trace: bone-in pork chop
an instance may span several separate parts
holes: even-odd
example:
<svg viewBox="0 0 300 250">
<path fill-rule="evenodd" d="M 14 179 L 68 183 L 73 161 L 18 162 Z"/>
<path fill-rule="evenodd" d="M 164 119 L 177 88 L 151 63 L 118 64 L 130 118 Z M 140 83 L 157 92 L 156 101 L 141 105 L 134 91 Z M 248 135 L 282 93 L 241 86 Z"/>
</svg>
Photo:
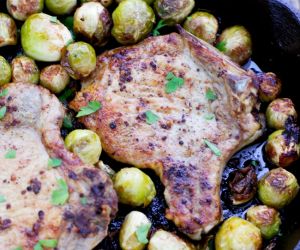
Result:
<svg viewBox="0 0 300 250">
<path fill-rule="evenodd" d="M 83 164 L 78 157 L 66 150 L 64 143 L 60 135 L 60 128 L 64 115 L 64 110 L 58 99 L 47 90 L 33 85 L 20 83 L 15 84 L 11 83 L 0 89 L 0 107 L 6 107 L 5 117 L 0 120 L 0 249 L 10 250 L 19 247 L 24 250 L 31 250 L 37 245 L 49 244 L 55 246 L 57 240 L 57 249 L 66 250 L 75 250 L 92 249 L 106 236 L 107 228 L 111 218 L 115 215 L 117 208 L 117 198 L 109 178 L 101 171 L 91 166 Z"/>
<path fill-rule="evenodd" d="M 72 102 L 71 107 L 78 111 L 82 107 L 87 105 L 89 101 L 98 100 L 104 105 L 101 110 L 81 120 L 88 128 L 96 132 L 101 138 L 104 150 L 116 160 L 142 168 L 150 168 L 156 171 L 165 187 L 165 196 L 168 207 L 165 217 L 174 221 L 180 230 L 194 239 L 199 239 L 202 233 L 207 232 L 222 219 L 220 200 L 220 184 L 223 168 L 231 156 L 242 147 L 256 139 L 261 134 L 262 126 L 258 117 L 257 89 L 252 72 L 246 72 L 206 43 L 181 30 L 181 35 L 174 33 L 163 36 L 149 38 L 137 45 L 115 49 L 104 53 L 98 58 L 96 71 L 83 83 L 83 88 Z"/>
</svg>

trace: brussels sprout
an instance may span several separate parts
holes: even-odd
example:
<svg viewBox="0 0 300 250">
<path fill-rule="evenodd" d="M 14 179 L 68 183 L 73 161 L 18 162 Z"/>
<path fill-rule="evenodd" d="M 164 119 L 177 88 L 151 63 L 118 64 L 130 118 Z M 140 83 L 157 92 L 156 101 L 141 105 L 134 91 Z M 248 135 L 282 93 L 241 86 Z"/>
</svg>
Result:
<svg viewBox="0 0 300 250">
<path fill-rule="evenodd" d="M 148 249 L 149 250 L 194 250 L 196 249 L 193 245 L 186 242 L 181 239 L 177 236 L 169 232 L 163 230 L 159 230 L 154 233 L 149 242 Z"/>
<path fill-rule="evenodd" d="M 294 199 L 297 194 L 299 190 L 299 186 L 297 180 L 293 174 L 289 172 L 282 168 L 273 169 L 269 172 L 259 181 L 258 186 L 258 196 L 262 203 L 268 206 L 273 207 L 279 209 L 287 205 Z"/>
<path fill-rule="evenodd" d="M 261 101 L 265 102 L 269 102 L 273 100 L 280 94 L 281 90 L 281 85 L 282 87 L 281 81 L 274 73 L 270 72 L 266 73 L 262 73 L 257 75 L 259 83 L 259 97 Z"/>
<path fill-rule="evenodd" d="M 261 249 L 262 243 L 262 239 L 261 234 L 259 229 L 251 223 L 243 219 L 236 217 L 231 217 L 224 222 L 220 228 L 216 235 L 215 242 L 215 246 L 216 250 L 222 250 L 226 249 L 235 250 L 256 250 Z"/>
<path fill-rule="evenodd" d="M 12 60 L 11 67 L 12 65 L 12 82 L 24 82 L 28 83 L 37 84 L 39 81 L 40 72 L 34 60 L 26 56 L 18 56 Z"/>
<path fill-rule="evenodd" d="M 105 45 L 110 34 L 110 30 L 112 23 L 111 18 L 109 13 L 100 3 L 96 2 L 87 2 L 89 3 L 84 3 L 81 7 L 77 9 L 74 15 L 74 29 L 75 33 L 79 34 L 85 37 L 93 44 L 98 46 Z"/>
<path fill-rule="evenodd" d="M 59 61 L 61 58 L 61 51 L 68 43 L 72 42 L 72 36 L 69 30 L 54 17 L 43 13 L 40 13 L 32 15 L 26 20 L 21 29 L 21 40 L 22 46 L 26 54 L 34 59 L 39 61 L 52 62 Z"/>
<path fill-rule="evenodd" d="M 68 74 L 64 68 L 60 65 L 51 65 L 46 67 L 41 71 L 40 78 L 40 84 L 54 93 L 58 94 L 59 93 L 69 84 L 70 80 L 70 78 Z"/>
<path fill-rule="evenodd" d="M 132 211 L 126 216 L 124 221 L 121 227 L 120 232 L 119 239 L 120 245 L 123 250 L 141 250 L 145 248 L 145 246 L 148 242 L 147 237 L 149 230 L 151 227 L 151 223 L 149 219 L 143 213 L 136 211 Z"/>
<path fill-rule="evenodd" d="M 181 23 L 191 12 L 195 5 L 195 1 L 193 0 L 155 0 L 154 6 L 156 11 L 158 14 L 167 24 L 172 25 L 177 23 Z"/>
<path fill-rule="evenodd" d="M 95 69 L 96 65 L 96 55 L 95 51 L 93 47 L 87 43 L 83 42 L 76 42 L 69 45 L 63 50 L 63 54 L 61 62 L 61 64 L 66 70 L 70 76 L 74 79 L 78 79 L 86 77 Z"/>
<path fill-rule="evenodd" d="M 101 154 L 102 149 L 100 140 L 97 134 L 90 130 L 85 130 L 77 129 L 68 134 L 66 138 L 65 137 L 65 142 L 66 148 L 75 154 L 85 163 L 89 164 L 93 164 L 97 163 Z"/>
<path fill-rule="evenodd" d="M 156 194 L 156 190 L 154 184 L 149 176 L 144 173 L 140 170 L 136 168 L 123 168 L 115 175 L 113 180 L 114 182 L 114 187 L 118 195 L 120 203 L 131 205 L 134 206 L 139 206 L 143 205 L 145 208 L 152 200 Z"/>
<path fill-rule="evenodd" d="M 279 129 L 283 129 L 285 128 L 285 124 L 287 120 L 289 117 L 293 117 L 295 120 L 297 117 L 297 113 L 295 109 L 294 105 L 291 99 L 285 98 L 279 98 L 281 99 L 276 99 L 269 104 L 266 111 L 266 116 L 267 124 L 270 128 Z"/>
<path fill-rule="evenodd" d="M 216 47 L 222 52 L 228 56 L 235 62 L 239 64 L 243 64 L 245 61 L 249 59 L 252 53 L 252 42 L 250 34 L 246 29 L 245 27 L 241 26 L 233 26 L 224 30 L 221 34 L 217 41 L 217 43 Z"/>
<path fill-rule="evenodd" d="M 155 22 L 155 16 L 153 11 L 144 1 L 140 0 L 126 0 L 121 2 L 115 10 L 112 15 L 114 25 L 112 30 L 112 34 L 117 41 L 122 44 L 132 44 L 137 42 L 141 40 L 146 37 L 149 32 L 151 32 L 153 25 Z"/>
<path fill-rule="evenodd" d="M 281 224 L 281 220 L 279 214 L 275 209 L 268 207 L 264 205 L 259 205 L 257 206 L 253 206 L 248 209 L 247 214 L 247 220 L 251 222 L 253 224 L 260 229 L 262 236 L 267 239 L 270 239 L 279 233 L 280 226 Z"/>
<path fill-rule="evenodd" d="M 4 57 L 0 56 L 0 73 L 1 71 L 0 78 L 0 86 L 10 82 L 12 73 L 11 71 L 11 67 L 9 63 L 8 63 Z"/>
<path fill-rule="evenodd" d="M 17 30 L 16 25 L 13 19 L 8 15 L 4 13 L 0 13 L 0 47 L 2 47 L 8 45 L 15 45 L 17 42 Z"/>
<path fill-rule="evenodd" d="M 218 22 L 216 18 L 211 14 L 206 12 L 198 11 L 200 12 L 196 12 L 187 18 L 185 22 L 183 27 L 189 32 L 196 36 L 197 37 L 202 39 L 211 44 L 213 44 L 216 38 L 217 33 L 218 29 Z"/>
<path fill-rule="evenodd" d="M 145 2 L 149 5 L 150 5 L 155 1 L 153 0 L 142 0 Z M 117 3 L 119 3 L 125 0 L 116 0 Z"/>
<path fill-rule="evenodd" d="M 57 15 L 61 15 L 70 14 L 75 8 L 77 4 L 77 0 L 45 0 L 46 7 L 47 7 L 49 11 Z"/>
<path fill-rule="evenodd" d="M 110 177 L 112 178 L 115 174 L 115 172 L 110 166 L 105 164 L 101 161 L 99 161 L 96 166 L 98 167 L 103 171 Z"/>
<path fill-rule="evenodd" d="M 6 3 L 7 9 L 8 11 L 14 19 L 21 21 L 25 21 L 29 16 L 35 13 L 37 13 L 42 12 L 42 11 L 44 7 L 44 0 L 31 0 L 27 1 L 21 0 L 7 0 Z"/>
<path fill-rule="evenodd" d="M 294 136 L 298 136 L 298 133 L 294 135 L 287 132 L 283 130 L 279 130 L 274 132 L 269 136 L 265 147 L 265 151 L 268 159 L 274 164 L 279 167 L 286 167 L 290 165 L 294 162 L 299 159 L 300 149 L 298 138 L 294 138 Z"/>
</svg>

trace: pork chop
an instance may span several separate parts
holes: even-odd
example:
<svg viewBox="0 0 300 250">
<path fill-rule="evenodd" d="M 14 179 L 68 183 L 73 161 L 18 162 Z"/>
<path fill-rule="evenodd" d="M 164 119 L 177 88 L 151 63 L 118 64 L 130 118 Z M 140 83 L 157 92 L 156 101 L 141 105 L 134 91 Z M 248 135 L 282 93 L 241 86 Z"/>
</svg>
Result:
<svg viewBox="0 0 300 250">
<path fill-rule="evenodd" d="M 159 175 L 165 187 L 165 198 L 168 206 L 166 217 L 175 222 L 179 229 L 193 239 L 200 239 L 202 234 L 213 228 L 222 218 L 220 199 L 220 183 L 223 169 L 226 163 L 235 152 L 261 135 L 262 125 L 257 111 L 259 107 L 255 77 L 252 72 L 246 72 L 208 44 L 181 30 L 181 35 L 174 33 L 163 36 L 149 38 L 137 45 L 119 48 L 106 52 L 98 57 L 96 71 L 83 82 L 83 88 L 71 103 L 71 107 L 77 111 L 94 99 L 102 103 L 102 110 L 81 119 L 84 124 L 99 135 L 105 151 L 114 159 L 141 168 L 151 168 Z"/>
<path fill-rule="evenodd" d="M 20 247 L 24 250 L 31 250 L 42 240 L 49 240 L 53 245 L 57 240 L 57 249 L 72 250 L 92 249 L 106 236 L 108 225 L 111 219 L 115 215 L 117 208 L 117 198 L 109 178 L 100 170 L 88 165 L 83 164 L 78 157 L 66 150 L 64 143 L 60 135 L 60 128 L 64 115 L 64 110 L 58 99 L 47 90 L 31 84 L 11 83 L 0 89 L 0 107 L 6 107 L 6 114 L 0 121 L 0 169 L 1 173 L 0 180 L 0 249 L 16 249 Z M 61 166 L 51 167 L 57 165 L 61 159 Z"/>
</svg>

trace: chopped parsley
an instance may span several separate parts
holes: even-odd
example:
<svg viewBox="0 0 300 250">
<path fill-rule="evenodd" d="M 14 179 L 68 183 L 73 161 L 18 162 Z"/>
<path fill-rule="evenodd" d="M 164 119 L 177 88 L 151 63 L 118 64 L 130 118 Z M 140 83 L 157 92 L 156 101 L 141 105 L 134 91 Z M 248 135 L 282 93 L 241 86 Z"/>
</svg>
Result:
<svg viewBox="0 0 300 250">
<path fill-rule="evenodd" d="M 19 247 L 12 249 L 15 250 L 23 250 L 23 249 L 20 245 Z"/>
<path fill-rule="evenodd" d="M 92 101 L 90 102 L 89 102 L 87 106 L 83 107 L 81 107 L 79 112 L 78 113 L 76 117 L 80 117 L 84 116 L 89 115 L 99 110 L 100 108 L 101 110 L 102 104 L 100 102 L 96 101 Z"/>
<path fill-rule="evenodd" d="M 34 250 L 43 250 L 43 247 L 42 246 L 38 241 L 37 245 L 36 243 L 33 249 Z"/>
<path fill-rule="evenodd" d="M 71 88 L 72 89 L 67 89 L 63 91 L 61 95 L 58 97 L 61 102 L 67 102 L 67 101 L 70 97 L 74 95 L 75 91 L 75 90 Z"/>
<path fill-rule="evenodd" d="M 183 86 L 184 82 L 184 79 L 179 77 L 177 77 L 171 72 L 169 72 L 166 77 L 167 82 L 165 86 L 165 92 L 168 94 L 175 92 L 178 89 Z"/>
<path fill-rule="evenodd" d="M 149 110 L 145 112 L 146 118 L 146 123 L 150 125 L 154 124 L 155 123 L 159 120 L 159 116 L 158 116 L 155 114 L 150 110 Z"/>
<path fill-rule="evenodd" d="M 148 236 L 149 231 L 151 227 L 151 224 L 149 223 L 145 224 L 144 224 L 138 227 L 135 233 L 136 233 L 137 238 L 140 243 L 147 244 L 148 242 L 147 236 Z"/>
<path fill-rule="evenodd" d="M 164 27 L 167 26 L 167 25 L 164 20 L 160 20 L 157 25 L 154 29 L 152 33 L 154 37 L 155 36 L 161 35 L 160 34 L 159 30 Z"/>
<path fill-rule="evenodd" d="M 0 98 L 6 96 L 8 94 L 8 90 L 7 89 L 3 89 L 0 93 Z"/>
<path fill-rule="evenodd" d="M 48 161 L 48 166 L 49 168 L 53 168 L 60 167 L 62 163 L 62 160 L 58 158 L 50 158 Z"/>
<path fill-rule="evenodd" d="M 86 205 L 87 203 L 87 198 L 85 197 L 81 197 L 80 200 L 80 202 L 82 205 Z"/>
<path fill-rule="evenodd" d="M 11 149 L 5 154 L 5 158 L 8 159 L 12 159 L 16 158 L 16 150 L 12 149 Z"/>
<path fill-rule="evenodd" d="M 65 116 L 63 120 L 63 127 L 67 129 L 72 129 L 73 126 L 71 117 L 69 116 Z"/>
<path fill-rule="evenodd" d="M 67 201 L 69 197 L 68 186 L 66 182 L 62 179 L 60 179 L 57 181 L 58 187 L 58 189 L 57 189 L 52 192 L 51 201 L 53 205 L 64 205 Z"/>
<path fill-rule="evenodd" d="M 2 119 L 5 115 L 7 110 L 6 106 L 4 106 L 0 108 L 0 119 Z"/>
<path fill-rule="evenodd" d="M 2 203 L 6 201 L 6 198 L 2 195 L 0 193 L 0 203 Z"/>
<path fill-rule="evenodd" d="M 255 168 L 256 167 L 259 165 L 257 161 L 253 160 L 251 162 L 251 166 L 252 164 Z"/>
<path fill-rule="evenodd" d="M 57 240 L 55 239 L 46 239 L 42 240 L 39 240 L 40 245 L 47 248 L 53 248 L 57 246 Z"/>
<path fill-rule="evenodd" d="M 226 51 L 226 42 L 224 41 L 219 42 L 217 45 L 216 43 L 216 47 L 219 51 L 223 52 Z"/>
<path fill-rule="evenodd" d="M 209 89 L 206 90 L 206 94 L 205 95 L 207 100 L 212 101 L 216 100 L 217 98 L 217 96 L 213 90 L 209 88 Z"/>
<path fill-rule="evenodd" d="M 216 156 L 221 156 L 221 152 L 214 143 L 211 142 L 205 139 L 204 138 L 204 142 Z"/>
<path fill-rule="evenodd" d="M 211 120 L 215 118 L 215 115 L 211 113 L 207 113 L 209 114 L 205 114 L 204 117 L 206 120 Z"/>
</svg>

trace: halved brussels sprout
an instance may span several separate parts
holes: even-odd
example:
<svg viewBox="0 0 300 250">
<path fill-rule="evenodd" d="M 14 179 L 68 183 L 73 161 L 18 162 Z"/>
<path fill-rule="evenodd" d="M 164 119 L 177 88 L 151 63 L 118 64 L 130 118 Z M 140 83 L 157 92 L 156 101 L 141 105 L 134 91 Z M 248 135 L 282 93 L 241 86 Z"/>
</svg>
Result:
<svg viewBox="0 0 300 250">
<path fill-rule="evenodd" d="M 297 113 L 295 109 L 294 105 L 291 99 L 287 98 L 278 98 L 280 99 L 276 99 L 269 104 L 266 111 L 266 118 L 267 124 L 270 128 L 279 129 L 283 129 L 285 128 L 285 124 L 289 117 L 293 117 L 295 120 L 297 117 Z"/>
<path fill-rule="evenodd" d="M 259 181 L 258 186 L 258 196 L 262 203 L 268 206 L 278 209 L 282 208 L 288 204 L 294 199 L 297 194 L 299 190 L 299 186 L 297 180 L 293 174 L 289 172 L 282 168 L 273 169 L 269 172 Z"/>
<path fill-rule="evenodd" d="M 150 6 L 154 1 L 155 0 L 142 0 L 144 1 Z M 117 3 L 119 3 L 125 0 L 116 0 Z"/>
<path fill-rule="evenodd" d="M 280 229 L 281 221 L 279 214 L 279 212 L 274 209 L 264 205 L 257 205 L 259 206 L 254 206 L 250 207 L 247 211 L 247 220 L 251 222 L 253 224 L 260 229 L 262 236 L 267 239 L 270 239 L 278 234 Z"/>
<path fill-rule="evenodd" d="M 115 175 L 113 180 L 115 189 L 118 195 L 120 203 L 127 204 L 133 206 L 142 206 L 147 207 L 156 194 L 156 190 L 154 184 L 149 176 L 144 173 L 140 170 L 136 168 L 123 168 Z"/>
<path fill-rule="evenodd" d="M 268 102 L 274 100 L 280 94 L 281 90 L 281 81 L 274 73 L 270 72 L 266 73 L 257 74 L 258 79 L 259 83 L 259 96 L 260 100 L 264 102 Z"/>
<path fill-rule="evenodd" d="M 21 21 L 25 21 L 29 16 L 35 13 L 37 13 L 42 12 L 42 11 L 44 7 L 44 0 L 31 0 L 27 1 L 21 0 L 7 0 L 6 3 L 7 9 L 14 19 Z"/>
<path fill-rule="evenodd" d="M 169 232 L 160 229 L 154 233 L 149 242 L 148 249 L 149 250 L 194 250 L 196 249 L 193 245 L 186 242 L 177 236 Z"/>
<path fill-rule="evenodd" d="M 171 25 L 178 23 L 181 23 L 191 12 L 195 5 L 195 1 L 193 0 L 155 0 L 154 6 L 157 13 L 160 17 L 162 19 L 168 24 Z"/>
<path fill-rule="evenodd" d="M 260 230 L 255 226 L 251 223 L 243 219 L 236 217 L 231 217 L 224 222 L 220 228 L 216 235 L 215 242 L 215 246 L 216 250 L 222 250 L 226 249 L 235 250 L 247 249 L 252 250 L 257 250 L 261 249 L 262 245 L 262 239 Z"/>
<path fill-rule="evenodd" d="M 279 167 L 286 167 L 290 165 L 294 162 L 299 159 L 300 149 L 298 138 L 298 132 L 299 130 L 294 132 L 297 133 L 297 134 L 293 134 L 293 131 L 289 131 L 280 130 L 273 132 L 268 138 L 265 148 L 266 154 L 268 159 L 274 164 Z M 296 136 L 297 138 L 294 137 Z"/>
<path fill-rule="evenodd" d="M 100 140 L 97 134 L 90 130 L 75 129 L 70 133 L 69 133 L 65 139 L 65 144 L 66 148 L 75 154 L 85 163 L 90 164 L 94 164 L 98 162 L 101 154 L 102 149 Z"/>
<path fill-rule="evenodd" d="M 73 41 L 72 36 L 69 30 L 61 23 L 56 19 L 58 18 L 42 13 L 32 15 L 26 20 L 21 29 L 21 40 L 22 46 L 26 54 L 34 59 L 39 61 L 52 62 L 59 61 L 61 58 L 61 50 L 68 44 Z"/>
<path fill-rule="evenodd" d="M 74 29 L 75 33 L 79 34 L 87 38 L 89 42 L 95 45 L 100 46 L 105 45 L 110 34 L 110 30 L 112 23 L 110 15 L 108 11 L 98 2 L 87 2 L 89 3 L 84 3 L 81 7 L 77 8 L 77 9 L 74 15 Z"/>
<path fill-rule="evenodd" d="M 119 239 L 120 245 L 123 250 L 143 250 L 148 242 L 147 237 L 149 231 L 151 227 L 151 223 L 149 219 L 143 213 L 136 211 L 132 211 L 126 216 L 124 221 L 121 227 L 120 232 Z M 142 236 L 143 240 L 140 239 Z M 144 234 L 142 235 L 139 234 Z"/>
<path fill-rule="evenodd" d="M 245 61 L 249 59 L 252 53 L 252 42 L 250 34 L 245 27 L 236 25 L 228 28 L 223 31 L 217 41 L 216 47 L 222 52 L 228 56 L 235 62 L 239 64 L 243 64 Z"/>
<path fill-rule="evenodd" d="M 57 94 L 61 92 L 68 85 L 70 81 L 70 78 L 68 74 L 64 68 L 60 65 L 51 65 L 46 67 L 41 71 L 40 78 L 40 84 L 51 91 L 52 92 Z"/>
<path fill-rule="evenodd" d="M 115 1 L 113 0 L 81 0 L 81 3 L 92 2 L 97 2 L 101 3 L 104 7 L 108 7 Z"/>
<path fill-rule="evenodd" d="M 77 4 L 77 0 L 45 0 L 45 4 L 49 11 L 57 15 L 63 15 L 70 14 L 75 8 Z"/>
<path fill-rule="evenodd" d="M 137 42 L 141 40 L 147 36 L 151 32 L 153 25 L 155 22 L 155 16 L 153 10 L 142 0 L 126 0 L 122 1 L 114 11 L 112 17 L 114 25 L 112 30 L 112 34 L 117 41 L 122 44 L 132 44 Z"/>
<path fill-rule="evenodd" d="M 70 76 L 74 79 L 78 79 L 86 77 L 95 69 L 96 65 L 96 54 L 94 49 L 90 44 L 83 42 L 76 42 L 69 45 L 63 50 L 63 54 L 61 62 L 61 64 L 66 70 Z"/>
<path fill-rule="evenodd" d="M 189 32 L 196 36 L 197 37 L 211 44 L 213 44 L 216 39 L 216 37 L 218 29 L 218 22 L 216 18 L 211 14 L 207 12 L 199 11 L 193 14 L 187 18 L 185 22 L 183 27 Z"/>
<path fill-rule="evenodd" d="M 17 57 L 13 59 L 11 64 L 12 68 L 12 82 L 22 82 L 36 84 L 39 82 L 40 71 L 36 64 L 34 60 L 26 56 L 17 56 Z"/>
<path fill-rule="evenodd" d="M 2 47 L 8 45 L 16 45 L 17 41 L 17 30 L 16 25 L 13 19 L 8 15 L 4 13 L 0 13 L 0 47 Z"/>
<path fill-rule="evenodd" d="M 11 67 L 9 63 L 8 63 L 4 57 L 0 56 L 0 73 L 1 71 L 0 78 L 0 86 L 10 82 L 12 74 Z"/>
</svg>

